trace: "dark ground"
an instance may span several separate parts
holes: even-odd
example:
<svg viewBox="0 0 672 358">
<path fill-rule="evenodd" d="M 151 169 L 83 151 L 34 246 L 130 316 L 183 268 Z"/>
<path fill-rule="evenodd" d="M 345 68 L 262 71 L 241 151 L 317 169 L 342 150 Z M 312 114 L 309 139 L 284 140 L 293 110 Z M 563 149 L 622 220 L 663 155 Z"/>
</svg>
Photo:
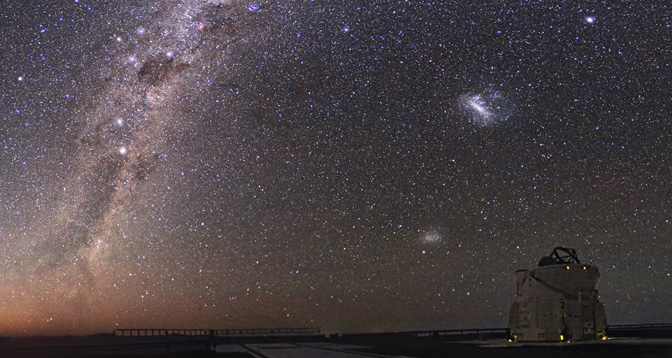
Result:
<svg viewBox="0 0 672 358">
<path fill-rule="evenodd" d="M 672 340 L 666 344 L 660 343 L 654 343 L 660 341 L 644 341 L 637 343 L 627 343 L 607 342 L 555 344 L 541 345 L 524 345 L 520 344 L 510 345 L 503 344 L 498 347 L 483 346 L 476 343 L 468 343 L 448 342 L 432 338 L 426 338 L 411 340 L 400 339 L 395 339 L 360 341 L 356 340 L 348 343 L 354 343 L 373 346 L 368 352 L 395 356 L 400 355 L 427 358 L 442 357 L 509 358 L 603 358 L 672 357 Z"/>
<path fill-rule="evenodd" d="M 672 340 L 652 339 L 621 339 L 616 341 L 602 342 L 537 345 L 506 344 L 501 340 L 488 340 L 471 343 L 450 342 L 450 337 L 425 337 L 421 338 L 399 334 L 382 334 L 380 335 L 351 335 L 327 338 L 322 336 L 304 337 L 287 337 L 223 338 L 197 337 L 170 336 L 166 337 L 113 337 L 109 335 L 99 335 L 84 337 L 38 337 L 14 339 L 4 343 L 0 352 L 0 357 L 17 358 L 44 357 L 48 358 L 119 357 L 127 358 L 144 357 L 215 357 L 230 358 L 251 356 L 243 353 L 215 353 L 210 350 L 212 344 L 246 344 L 280 342 L 328 342 L 371 347 L 359 350 L 363 357 L 372 354 L 426 358 L 442 357 L 509 358 L 568 358 L 605 358 L 672 357 Z"/>
</svg>

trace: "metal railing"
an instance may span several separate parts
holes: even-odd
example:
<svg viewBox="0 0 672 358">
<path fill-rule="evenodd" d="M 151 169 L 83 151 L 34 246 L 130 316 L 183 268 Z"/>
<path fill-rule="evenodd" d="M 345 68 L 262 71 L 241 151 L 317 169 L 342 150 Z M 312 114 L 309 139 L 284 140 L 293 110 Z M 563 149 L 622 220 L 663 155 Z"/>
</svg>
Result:
<svg viewBox="0 0 672 358">
<path fill-rule="evenodd" d="M 320 335 L 320 329 L 311 327 L 303 328 L 274 328 L 252 329 L 176 329 L 154 328 L 144 328 L 114 329 L 113 335 L 119 337 L 144 337 L 167 336 L 206 336 L 229 337 L 275 336 L 310 335 Z"/>
<path fill-rule="evenodd" d="M 652 324 L 630 324 L 608 325 L 607 329 L 616 330 L 625 330 L 648 329 L 672 329 L 672 323 L 654 323 Z"/>
<path fill-rule="evenodd" d="M 432 336 L 457 336 L 468 335 L 491 334 L 504 334 L 508 333 L 508 328 L 474 328 L 472 329 L 461 329 L 441 330 L 423 331 L 419 331 L 401 332 L 419 337 Z"/>
</svg>

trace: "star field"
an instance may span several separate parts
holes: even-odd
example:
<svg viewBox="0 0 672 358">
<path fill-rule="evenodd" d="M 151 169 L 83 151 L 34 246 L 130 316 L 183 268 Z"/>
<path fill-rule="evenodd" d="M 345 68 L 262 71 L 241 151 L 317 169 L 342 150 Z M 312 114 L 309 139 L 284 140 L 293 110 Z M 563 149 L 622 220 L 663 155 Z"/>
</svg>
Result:
<svg viewBox="0 0 672 358">
<path fill-rule="evenodd" d="M 598 287 L 610 323 L 672 322 L 668 298 L 672 292 L 671 100 L 667 90 L 672 84 L 672 9 L 660 2 L 613 4 L 609 2 L 538 2 L 338 1 L 326 0 L 250 1 L 227 0 L 9 1 L 0 8 L 0 330 L 5 334 L 85 334 L 132 327 L 229 328 L 315 326 L 326 332 L 351 332 L 484 327 L 505 327 L 515 292 L 514 270 L 533 266 L 556 245 L 576 248 L 582 261 L 596 263 L 602 272 Z"/>
</svg>

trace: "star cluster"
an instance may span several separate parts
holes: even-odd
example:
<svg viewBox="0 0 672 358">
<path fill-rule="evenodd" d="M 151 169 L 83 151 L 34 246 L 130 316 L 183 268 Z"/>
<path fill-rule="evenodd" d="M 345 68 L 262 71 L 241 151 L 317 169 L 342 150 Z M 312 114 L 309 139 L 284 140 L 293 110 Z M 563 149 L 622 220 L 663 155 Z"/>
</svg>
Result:
<svg viewBox="0 0 672 358">
<path fill-rule="evenodd" d="M 672 175 L 672 102 L 665 90 L 672 82 L 672 9 L 660 2 L 629 4 L 513 1 L 487 2 L 284 0 L 59 1 L 49 2 L 8 0 L 0 10 L 0 269 L 0 332 L 7 334 L 50 334 L 106 332 L 119 327 L 243 328 L 248 327 L 317 326 L 327 333 L 504 326 L 515 291 L 514 270 L 531 266 L 558 244 L 576 248 L 581 258 L 601 267 L 600 292 L 610 323 L 671 321 L 672 310 L 666 302 L 671 293 Z"/>
</svg>

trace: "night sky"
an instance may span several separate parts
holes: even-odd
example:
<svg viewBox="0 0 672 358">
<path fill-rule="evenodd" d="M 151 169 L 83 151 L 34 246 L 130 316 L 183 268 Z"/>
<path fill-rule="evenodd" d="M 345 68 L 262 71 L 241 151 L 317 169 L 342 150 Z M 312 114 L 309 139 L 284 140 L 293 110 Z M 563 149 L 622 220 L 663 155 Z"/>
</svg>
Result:
<svg viewBox="0 0 672 358">
<path fill-rule="evenodd" d="M 40 1 L 3 0 L 0 9 L 0 334 L 85 334 L 123 328 L 218 328 L 319 327 L 325 332 L 357 332 L 506 326 L 515 291 L 515 269 L 532 267 L 557 244 L 576 248 L 582 261 L 600 266 L 598 288 L 610 323 L 672 322 L 672 172 L 672 9 L 662 1 L 516 1 L 250 0 L 110 1 L 76 0 Z"/>
</svg>

